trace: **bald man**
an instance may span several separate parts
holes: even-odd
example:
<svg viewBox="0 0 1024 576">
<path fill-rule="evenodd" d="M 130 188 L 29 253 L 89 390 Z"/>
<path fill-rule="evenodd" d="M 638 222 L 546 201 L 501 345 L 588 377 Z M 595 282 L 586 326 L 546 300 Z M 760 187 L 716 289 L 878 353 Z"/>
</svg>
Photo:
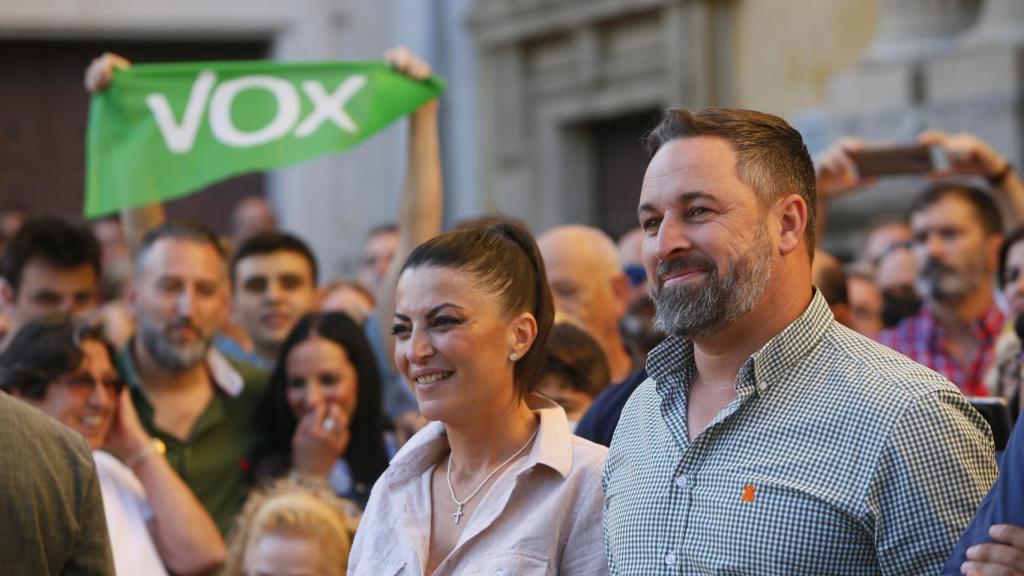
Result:
<svg viewBox="0 0 1024 576">
<path fill-rule="evenodd" d="M 538 239 L 557 308 L 574 317 L 589 331 L 605 350 L 614 383 L 600 392 L 576 427 L 575 434 L 606 446 L 610 443 L 624 405 L 632 393 L 648 377 L 642 366 L 634 371 L 632 360 L 625 348 L 618 324 L 626 311 L 629 283 L 621 268 L 617 247 L 605 233 L 595 228 L 577 225 L 569 225 L 552 229 Z"/>
<path fill-rule="evenodd" d="M 624 345 L 619 328 L 619 321 L 626 312 L 629 289 L 629 282 L 621 267 L 617 247 L 608 235 L 596 228 L 579 225 L 567 225 L 555 228 L 540 236 L 538 243 L 544 259 L 547 274 L 557 309 L 575 318 L 601 345 L 608 360 L 613 382 L 618 382 L 628 377 L 633 370 L 632 360 Z"/>
</svg>

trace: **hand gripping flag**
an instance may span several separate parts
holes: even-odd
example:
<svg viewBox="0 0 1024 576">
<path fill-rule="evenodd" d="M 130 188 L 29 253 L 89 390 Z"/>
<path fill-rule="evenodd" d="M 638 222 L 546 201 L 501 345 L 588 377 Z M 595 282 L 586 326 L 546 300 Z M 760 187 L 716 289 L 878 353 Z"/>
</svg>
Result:
<svg viewBox="0 0 1024 576">
<path fill-rule="evenodd" d="M 128 208 L 181 197 L 223 179 L 246 172 L 278 168 L 350 148 L 442 93 L 443 81 L 433 76 L 425 81 L 414 80 L 379 62 L 288 63 L 257 61 L 139 65 L 116 71 L 108 91 L 92 95 L 87 136 L 87 163 L 85 215 L 89 219 Z"/>
</svg>

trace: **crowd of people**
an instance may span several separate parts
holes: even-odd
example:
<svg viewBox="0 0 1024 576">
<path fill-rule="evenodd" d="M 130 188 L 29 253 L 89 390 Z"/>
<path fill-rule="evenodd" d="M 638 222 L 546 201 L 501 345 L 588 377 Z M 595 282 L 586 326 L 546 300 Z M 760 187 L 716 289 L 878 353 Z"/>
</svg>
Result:
<svg viewBox="0 0 1024 576">
<path fill-rule="evenodd" d="M 1024 184 L 1005 157 L 975 135 L 924 132 L 918 141 L 941 149 L 950 161 L 917 196 L 906 220 L 882 219 L 868 231 L 861 254 L 845 265 L 821 249 L 829 200 L 875 183 L 859 176 L 854 156 L 871 143 L 842 138 L 813 162 L 799 133 L 778 116 L 731 108 L 669 109 L 643 142 L 651 158 L 639 190 L 638 227 L 615 241 L 599 228 L 569 223 L 534 237 L 524 223 L 484 215 L 443 232 L 436 100 L 412 113 L 407 174 L 396 222 L 375 227 L 363 240 L 359 272 L 353 279 L 325 279 L 313 251 L 300 236 L 280 230 L 268 204 L 256 196 L 239 203 L 227 238 L 193 223 L 167 221 L 159 204 L 82 225 L 44 215 L 2 213 L 0 428 L 0 566 L 9 574 L 567 574 L 1024 574 L 1024 432 L 998 426 L 1020 413 L 1024 322 Z M 104 90 L 125 59 L 105 54 L 87 70 L 87 89 Z M 396 71 L 425 80 L 431 67 L 403 48 L 384 55 Z"/>
</svg>

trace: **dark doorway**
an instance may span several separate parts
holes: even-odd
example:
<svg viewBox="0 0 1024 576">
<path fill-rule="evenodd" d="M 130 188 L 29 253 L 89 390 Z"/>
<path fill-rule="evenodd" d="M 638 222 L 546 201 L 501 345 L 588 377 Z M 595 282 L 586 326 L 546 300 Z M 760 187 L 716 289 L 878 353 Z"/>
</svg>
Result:
<svg viewBox="0 0 1024 576">
<path fill-rule="evenodd" d="M 596 211 L 598 219 L 597 225 L 616 238 L 637 225 L 636 214 L 642 180 L 647 164 L 647 157 L 640 143 L 640 138 L 658 122 L 658 112 L 653 110 L 618 117 L 593 123 L 591 127 L 594 148 L 596 172 Z"/>
<path fill-rule="evenodd" d="M 25 208 L 33 215 L 46 214 L 81 220 L 84 189 L 84 149 L 89 97 L 82 85 L 83 71 L 94 57 L 105 51 L 116 52 L 135 62 L 260 59 L 268 57 L 269 43 L 264 41 L 199 42 L 185 41 L 127 42 L 31 41 L 0 41 L 0 62 L 4 62 L 5 81 L 0 90 L 0 206 L 12 204 Z M 244 196 L 265 194 L 263 174 L 248 174 L 216 184 L 200 193 L 167 203 L 168 217 L 199 221 L 222 233 L 227 233 L 231 208 Z"/>
</svg>

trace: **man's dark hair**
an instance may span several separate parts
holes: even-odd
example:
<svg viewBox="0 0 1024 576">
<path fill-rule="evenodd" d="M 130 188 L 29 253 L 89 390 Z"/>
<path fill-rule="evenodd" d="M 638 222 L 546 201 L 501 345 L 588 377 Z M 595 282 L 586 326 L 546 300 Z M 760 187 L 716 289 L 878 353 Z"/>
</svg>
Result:
<svg viewBox="0 0 1024 576">
<path fill-rule="evenodd" d="M 236 280 L 235 276 L 239 261 L 251 256 L 265 255 L 277 252 L 291 252 L 299 255 L 306 259 L 310 266 L 314 287 L 318 282 L 318 267 L 316 259 L 310 247 L 300 238 L 289 233 L 277 231 L 265 231 L 257 234 L 247 239 L 239 245 L 231 260 L 230 269 L 230 276 L 233 284 Z"/>
<path fill-rule="evenodd" d="M 461 271 L 472 275 L 483 288 L 492 291 L 503 313 L 511 315 L 529 311 L 537 322 L 537 334 L 530 348 L 515 365 L 514 374 L 516 390 L 521 398 L 535 388 L 539 371 L 544 362 L 544 350 L 554 319 L 553 298 L 548 284 L 542 256 L 532 235 L 522 227 L 504 222 L 498 222 L 491 225 L 457 229 L 428 240 L 414 249 L 400 270 L 431 266 Z"/>
<path fill-rule="evenodd" d="M 610 384 L 610 370 L 605 353 L 598 342 L 584 329 L 567 322 L 562 322 L 554 325 L 549 336 L 545 349 L 545 361 L 540 371 L 540 378 L 551 374 L 560 378 L 573 389 L 593 398 Z"/>
<path fill-rule="evenodd" d="M 910 208 L 910 215 L 916 214 L 949 197 L 959 197 L 969 203 L 974 209 L 978 223 L 982 228 L 986 236 L 1003 233 L 1003 223 L 998 206 L 991 195 L 983 190 L 974 186 L 960 182 L 940 182 L 930 185 L 915 199 Z"/>
<path fill-rule="evenodd" d="M 183 221 L 169 221 L 148 232 L 145 236 L 135 258 L 136 268 L 136 273 L 141 272 L 145 258 L 154 245 L 159 241 L 166 238 L 170 238 L 189 241 L 208 245 L 214 249 L 222 261 L 226 259 L 226 252 L 223 244 L 218 236 L 210 229 L 199 223 Z"/>
<path fill-rule="evenodd" d="M 16 294 L 19 289 L 24 268 L 33 260 L 38 259 L 54 267 L 62 269 L 74 269 L 88 264 L 95 272 L 98 281 L 100 274 L 100 246 L 89 229 L 71 224 L 58 218 L 38 218 L 30 220 L 23 225 L 11 240 L 3 256 L 2 269 L 3 278 L 10 284 Z"/>
<path fill-rule="evenodd" d="M 730 143 L 736 153 L 736 172 L 739 180 L 754 190 L 763 205 L 794 193 L 800 195 L 807 205 L 807 223 L 804 236 L 809 257 L 813 259 L 815 247 L 815 231 L 817 200 L 815 171 L 812 160 L 800 133 L 780 117 L 756 111 L 713 107 L 696 112 L 679 108 L 670 108 L 665 111 L 659 124 L 642 138 L 642 142 L 651 158 L 664 145 L 673 140 L 705 136 L 721 138 Z"/>
</svg>

